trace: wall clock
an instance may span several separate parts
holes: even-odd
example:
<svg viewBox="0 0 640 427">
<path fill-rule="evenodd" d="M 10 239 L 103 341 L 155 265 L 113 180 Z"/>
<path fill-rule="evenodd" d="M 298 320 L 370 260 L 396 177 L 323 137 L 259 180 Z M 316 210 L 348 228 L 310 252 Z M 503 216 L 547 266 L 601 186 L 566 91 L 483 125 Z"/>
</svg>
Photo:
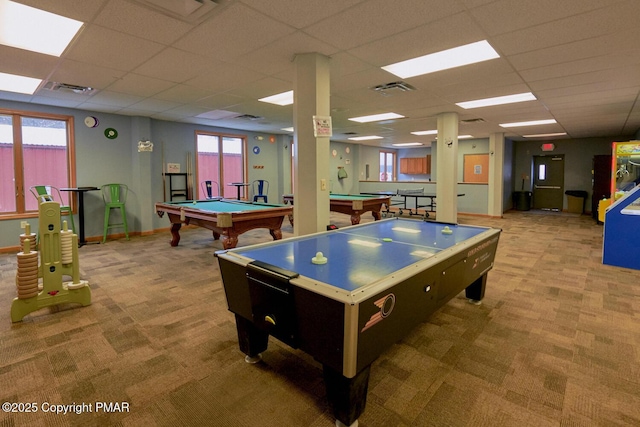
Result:
<svg viewBox="0 0 640 427">
<path fill-rule="evenodd" d="M 253 153 L 257 155 L 258 154 L 260 153 L 260 147 L 256 146 L 254 146 L 253 149 Z"/>
<path fill-rule="evenodd" d="M 84 120 L 85 125 L 90 128 L 94 128 L 98 126 L 99 122 L 99 121 L 96 117 L 92 116 L 86 116 Z"/>
</svg>

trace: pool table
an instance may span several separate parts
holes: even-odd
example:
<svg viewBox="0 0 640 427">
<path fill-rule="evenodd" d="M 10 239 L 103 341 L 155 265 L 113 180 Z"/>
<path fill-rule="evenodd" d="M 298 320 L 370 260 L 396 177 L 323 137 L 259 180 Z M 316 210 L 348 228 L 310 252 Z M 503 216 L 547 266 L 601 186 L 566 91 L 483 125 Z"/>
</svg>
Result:
<svg viewBox="0 0 640 427">
<path fill-rule="evenodd" d="M 235 200 L 221 199 L 212 200 L 169 202 L 159 202 L 155 204 L 156 211 L 161 218 L 166 211 L 171 223 L 171 231 L 172 237 L 171 246 L 177 246 L 180 240 L 179 230 L 182 224 L 199 226 L 212 230 L 214 239 L 222 238 L 223 249 L 230 249 L 236 247 L 239 235 L 247 231 L 258 228 L 267 228 L 275 241 L 282 238 L 281 226 L 285 216 L 292 214 L 292 207 L 278 204 L 254 203 Z"/>
<path fill-rule="evenodd" d="M 351 215 L 351 224 L 355 225 L 360 223 L 361 215 L 370 210 L 375 220 L 379 220 L 381 216 L 382 205 L 389 206 L 390 200 L 390 196 L 357 195 L 338 194 L 330 194 L 330 211 Z M 283 203 L 293 205 L 294 198 L 293 194 L 284 194 Z M 293 226 L 293 214 L 288 219 Z"/>
<path fill-rule="evenodd" d="M 270 335 L 291 346 L 306 352 L 322 364 L 327 397 L 332 406 L 337 425 L 354 426 L 365 407 L 371 365 L 377 357 L 462 291 L 469 300 L 478 303 L 484 296 L 488 271 L 492 269 L 501 230 L 491 228 L 400 218 L 391 218 L 329 231 L 234 249 L 216 252 L 229 309 L 235 315 L 239 346 L 248 362 L 257 361 L 266 349 Z"/>
</svg>

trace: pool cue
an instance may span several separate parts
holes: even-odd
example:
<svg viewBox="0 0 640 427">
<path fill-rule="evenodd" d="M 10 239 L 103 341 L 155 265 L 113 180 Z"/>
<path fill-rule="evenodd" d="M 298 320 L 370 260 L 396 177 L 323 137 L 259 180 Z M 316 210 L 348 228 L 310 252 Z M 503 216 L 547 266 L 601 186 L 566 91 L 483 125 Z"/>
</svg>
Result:
<svg viewBox="0 0 640 427">
<path fill-rule="evenodd" d="M 163 201 L 166 202 L 166 182 L 165 165 L 165 161 L 164 142 L 165 141 L 161 140 L 161 151 L 162 171 L 163 191 Z"/>
<path fill-rule="evenodd" d="M 187 199 L 189 200 L 193 200 L 193 193 L 192 176 L 192 172 L 191 153 L 189 150 L 187 153 Z"/>
</svg>

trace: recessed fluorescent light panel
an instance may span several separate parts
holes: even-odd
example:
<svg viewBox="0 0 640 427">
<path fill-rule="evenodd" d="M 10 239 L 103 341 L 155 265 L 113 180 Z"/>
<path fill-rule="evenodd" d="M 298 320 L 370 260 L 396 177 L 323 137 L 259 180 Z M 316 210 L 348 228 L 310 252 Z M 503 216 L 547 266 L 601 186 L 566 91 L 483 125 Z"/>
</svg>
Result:
<svg viewBox="0 0 640 427">
<path fill-rule="evenodd" d="M 474 137 L 471 135 L 458 135 L 458 139 L 469 139 Z"/>
<path fill-rule="evenodd" d="M 436 135 L 438 131 L 436 130 L 427 130 L 425 131 L 421 131 L 411 132 L 411 134 L 419 136 L 426 135 Z"/>
<path fill-rule="evenodd" d="M 286 128 L 282 128 L 281 130 L 289 132 L 294 132 L 294 127 L 290 127 Z"/>
<path fill-rule="evenodd" d="M 59 57 L 64 51 L 84 23 L 38 9 L 6 0 L 0 0 L 0 16 L 1 20 L 0 29 L 0 43 L 4 45 Z"/>
<path fill-rule="evenodd" d="M 4 73 L 0 73 L 0 90 L 5 91 L 32 95 L 41 83 L 43 80 L 33 78 L 9 74 Z"/>
<path fill-rule="evenodd" d="M 372 140 L 383 139 L 383 137 L 379 136 L 372 135 L 372 136 L 351 137 L 347 139 L 350 139 L 348 140 L 359 141 Z"/>
<path fill-rule="evenodd" d="M 567 135 L 566 132 L 562 132 L 558 133 L 549 133 L 543 134 L 527 135 L 523 135 L 523 137 L 530 138 L 545 137 L 549 137 L 562 136 Z"/>
<path fill-rule="evenodd" d="M 483 107 L 515 103 L 536 100 L 538 99 L 530 92 L 527 93 L 523 93 L 496 97 L 456 103 L 460 107 L 466 109 L 478 108 Z"/>
<path fill-rule="evenodd" d="M 546 120 L 538 120 L 532 121 L 518 122 L 499 124 L 499 126 L 507 128 L 514 127 L 531 126 L 557 123 L 555 119 L 548 119 Z"/>
<path fill-rule="evenodd" d="M 486 40 L 477 42 L 442 51 L 384 66 L 381 68 L 387 71 L 402 78 L 407 78 L 462 66 L 481 62 L 492 59 L 499 58 L 498 54 Z"/>
<path fill-rule="evenodd" d="M 394 146 L 399 147 L 414 146 L 422 146 L 423 144 L 419 142 L 410 142 L 408 143 L 395 143 L 391 145 Z"/>
<path fill-rule="evenodd" d="M 385 113 L 373 115 L 358 117 L 353 118 L 349 118 L 349 120 L 358 122 L 363 123 L 394 119 L 404 118 L 404 116 L 395 113 L 389 112 L 391 113 Z"/>
<path fill-rule="evenodd" d="M 294 100 L 294 91 L 289 91 L 267 97 L 258 100 L 262 102 L 270 103 L 282 106 L 289 105 L 293 104 Z"/>
</svg>

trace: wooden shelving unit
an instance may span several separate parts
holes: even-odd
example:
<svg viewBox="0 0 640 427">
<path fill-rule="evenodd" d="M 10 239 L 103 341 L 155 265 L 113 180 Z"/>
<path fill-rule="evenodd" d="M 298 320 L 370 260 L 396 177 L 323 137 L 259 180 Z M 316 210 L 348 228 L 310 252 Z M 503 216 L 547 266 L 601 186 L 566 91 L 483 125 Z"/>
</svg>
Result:
<svg viewBox="0 0 640 427">
<path fill-rule="evenodd" d="M 412 157 L 400 158 L 400 173 L 403 174 L 431 174 L 431 157 L 432 156 L 428 155 L 424 157 Z"/>
</svg>

